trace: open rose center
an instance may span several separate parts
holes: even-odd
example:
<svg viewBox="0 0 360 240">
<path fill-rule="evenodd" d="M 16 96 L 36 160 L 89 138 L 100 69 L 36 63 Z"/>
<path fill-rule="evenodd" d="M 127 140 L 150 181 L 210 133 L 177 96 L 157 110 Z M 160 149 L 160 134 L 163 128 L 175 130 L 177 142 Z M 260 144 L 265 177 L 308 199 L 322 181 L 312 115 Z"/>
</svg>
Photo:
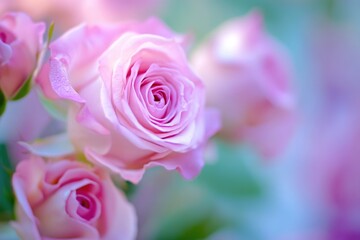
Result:
<svg viewBox="0 0 360 240">
<path fill-rule="evenodd" d="M 166 92 L 160 87 L 156 87 L 152 89 L 151 93 L 153 96 L 153 105 L 154 105 L 158 108 L 162 108 L 166 105 L 167 101 L 168 101 Z"/>
<path fill-rule="evenodd" d="M 14 40 L 15 42 L 15 37 L 10 31 L 9 33 L 6 29 L 2 29 L 0 26 L 0 40 L 4 43 L 8 44 L 13 42 Z"/>
<path fill-rule="evenodd" d="M 162 119 L 166 117 L 168 113 L 168 109 L 170 101 L 170 92 L 171 92 L 168 86 L 161 82 L 159 82 L 150 78 L 148 79 L 144 79 L 141 86 L 142 98 L 144 101 L 146 107 L 152 117 L 158 120 Z"/>
<path fill-rule="evenodd" d="M 81 193 L 77 192 L 76 195 L 76 199 L 78 203 L 78 206 L 76 212 L 81 218 L 85 220 L 90 221 L 93 219 L 97 218 L 98 213 L 99 211 L 98 206 L 99 208 L 98 203 L 95 198 L 97 197 L 93 196 L 90 194 Z"/>
</svg>

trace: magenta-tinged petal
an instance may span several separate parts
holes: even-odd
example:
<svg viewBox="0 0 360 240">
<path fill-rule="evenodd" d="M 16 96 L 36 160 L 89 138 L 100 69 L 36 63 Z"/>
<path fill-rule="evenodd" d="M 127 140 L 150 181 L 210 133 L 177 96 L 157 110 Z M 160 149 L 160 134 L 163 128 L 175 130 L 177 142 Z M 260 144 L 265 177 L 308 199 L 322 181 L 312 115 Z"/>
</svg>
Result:
<svg viewBox="0 0 360 240">
<path fill-rule="evenodd" d="M 66 99 L 72 100 L 80 103 L 85 101 L 81 98 L 81 97 L 74 89 L 71 85 L 68 75 L 67 70 L 63 63 L 56 59 L 51 59 L 50 61 L 49 72 L 49 79 L 53 90 L 57 93 L 59 97 Z"/>
<path fill-rule="evenodd" d="M 35 80 L 37 84 L 41 87 L 42 92 L 47 98 L 54 99 L 58 99 L 60 98 L 57 93 L 58 92 L 55 92 L 50 81 L 49 82 L 50 66 L 49 62 L 48 62 L 44 64 L 43 63 L 42 67 L 39 72 L 38 75 Z"/>
<path fill-rule="evenodd" d="M 101 204 L 97 198 L 91 194 L 84 194 L 76 192 L 76 200 L 78 203 L 78 205 L 76 213 L 82 218 L 90 223 L 95 221 L 100 216 L 101 212 L 101 207 L 100 209 Z"/>
<path fill-rule="evenodd" d="M 43 35 L 45 31 L 45 25 L 43 22 L 39 23 L 34 23 L 29 16 L 24 13 L 20 12 L 12 12 L 6 14 L 2 17 L 1 24 L 2 26 L 6 27 L 13 32 L 13 33 L 18 40 L 22 41 L 26 44 L 27 48 L 31 53 L 34 57 L 39 52 L 42 47 L 43 41 Z"/>
</svg>

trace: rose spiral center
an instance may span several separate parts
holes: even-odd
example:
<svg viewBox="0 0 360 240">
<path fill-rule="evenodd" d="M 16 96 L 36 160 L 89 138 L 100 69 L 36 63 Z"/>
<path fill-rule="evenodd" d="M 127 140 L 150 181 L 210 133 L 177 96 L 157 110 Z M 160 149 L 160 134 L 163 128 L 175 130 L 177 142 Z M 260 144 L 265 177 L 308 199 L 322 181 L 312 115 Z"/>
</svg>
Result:
<svg viewBox="0 0 360 240">
<path fill-rule="evenodd" d="M 76 213 L 82 218 L 86 220 L 90 220 L 94 218 L 97 212 L 97 208 L 95 199 L 91 196 L 83 194 L 77 194 L 76 199 L 77 200 L 79 204 Z"/>
<path fill-rule="evenodd" d="M 15 36 L 10 32 L 5 29 L 0 27 L 0 40 L 4 43 L 8 44 L 14 41 L 15 41 Z"/>
</svg>

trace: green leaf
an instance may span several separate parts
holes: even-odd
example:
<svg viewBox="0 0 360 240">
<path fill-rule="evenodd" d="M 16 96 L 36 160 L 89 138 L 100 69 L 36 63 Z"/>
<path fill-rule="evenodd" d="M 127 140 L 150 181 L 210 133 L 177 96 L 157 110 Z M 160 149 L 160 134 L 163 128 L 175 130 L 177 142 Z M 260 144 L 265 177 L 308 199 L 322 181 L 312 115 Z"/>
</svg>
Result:
<svg viewBox="0 0 360 240">
<path fill-rule="evenodd" d="M 264 182 L 260 174 L 256 172 L 258 167 L 253 165 L 259 160 L 256 157 L 240 149 L 237 145 L 233 146 L 219 140 L 217 143 L 219 158 L 217 162 L 206 165 L 199 176 L 196 181 L 200 184 L 208 189 L 215 194 L 233 199 L 257 199 L 262 197 L 266 194 Z"/>
<path fill-rule="evenodd" d="M 204 214 L 201 218 L 196 221 L 191 225 L 182 230 L 180 234 L 177 236 L 172 236 L 172 234 L 168 234 L 170 235 L 164 237 L 164 239 L 169 239 L 171 238 L 179 240 L 184 239 L 205 239 L 207 238 L 217 231 L 225 226 L 226 226 L 226 222 L 222 222 L 224 221 L 217 215 L 212 212 L 207 213 L 209 214 Z"/>
<path fill-rule="evenodd" d="M 157 218 L 152 220 L 150 224 L 154 226 L 154 233 L 150 233 L 149 239 L 165 239 L 169 240 L 192 239 L 205 239 L 220 229 L 231 224 L 222 214 L 220 210 L 216 205 L 214 199 L 210 198 L 207 192 L 192 182 L 178 182 L 179 178 L 171 178 L 177 181 L 170 181 L 166 194 L 162 193 L 158 198 L 156 202 L 152 207 L 157 211 L 153 214 L 157 216 Z"/>
<path fill-rule="evenodd" d="M 52 22 L 49 27 L 48 32 L 47 41 L 47 45 L 49 45 L 53 36 L 54 30 L 55 25 L 54 22 Z"/>
<path fill-rule="evenodd" d="M 11 100 L 14 100 L 15 101 L 20 99 L 24 97 L 30 92 L 32 84 L 32 74 L 31 74 L 22 86 Z"/>
<path fill-rule="evenodd" d="M 136 185 L 128 181 L 126 181 L 122 189 L 122 190 L 125 194 L 128 197 L 132 196 L 136 191 L 137 187 Z"/>
<path fill-rule="evenodd" d="M 0 116 L 5 112 L 6 106 L 6 100 L 5 96 L 1 90 L 0 91 Z"/>
<path fill-rule="evenodd" d="M 4 144 L 0 144 L 0 221 L 8 221 L 14 219 L 14 207 L 15 199 L 14 194 L 12 190 L 11 181 L 12 175 L 14 171 L 11 161 L 8 154 L 6 146 Z"/>
</svg>

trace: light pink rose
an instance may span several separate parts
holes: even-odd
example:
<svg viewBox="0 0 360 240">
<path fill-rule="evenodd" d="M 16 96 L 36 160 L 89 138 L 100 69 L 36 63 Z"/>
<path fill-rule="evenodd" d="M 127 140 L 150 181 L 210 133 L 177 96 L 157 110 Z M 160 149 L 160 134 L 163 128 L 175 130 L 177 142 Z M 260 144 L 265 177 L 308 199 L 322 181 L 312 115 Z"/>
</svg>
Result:
<svg viewBox="0 0 360 240">
<path fill-rule="evenodd" d="M 205 93 L 203 83 L 190 69 L 183 49 L 180 44 L 181 38 L 174 34 L 158 20 L 151 19 L 143 23 L 135 23 L 112 28 L 96 26 L 80 26 L 66 33 L 51 45 L 51 55 L 48 66 L 44 68 L 39 82 L 48 96 L 71 100 L 68 118 L 68 132 L 78 151 L 83 151 L 88 158 L 94 162 L 106 166 L 126 179 L 136 183 L 140 180 L 146 168 L 154 166 L 162 166 L 169 170 L 177 170 L 186 178 L 194 178 L 203 167 L 203 147 L 207 140 L 219 127 L 219 119 L 216 113 L 204 109 Z M 45 77 L 49 76 L 49 82 Z"/>
<path fill-rule="evenodd" d="M 46 163 L 43 159 L 35 156 L 19 163 L 12 179 L 13 187 L 17 201 L 16 213 L 17 221 L 13 225 L 21 239 L 121 239 L 126 240 L 135 238 L 136 230 L 136 216 L 133 208 L 127 201 L 122 193 L 115 187 L 106 171 L 99 168 L 94 168 L 79 162 L 67 160 L 54 161 Z"/>
<path fill-rule="evenodd" d="M 41 50 L 43 34 L 45 29 L 44 23 L 34 23 L 28 16 L 23 13 L 5 13 L 0 19 L 0 89 L 4 94 L 7 99 L 13 98 L 35 69 L 37 62 L 37 56 Z"/>
<path fill-rule="evenodd" d="M 281 46 L 267 34 L 263 31 L 261 14 L 254 12 L 242 18 L 233 19 L 221 25 L 194 53 L 192 60 L 195 70 L 204 80 L 207 91 L 207 104 L 221 110 L 223 127 L 219 135 L 228 140 L 245 142 L 253 146 L 266 157 L 273 157 L 280 153 L 288 142 L 292 134 L 294 126 L 294 100 L 290 85 L 291 75 L 288 60 Z"/>
</svg>

